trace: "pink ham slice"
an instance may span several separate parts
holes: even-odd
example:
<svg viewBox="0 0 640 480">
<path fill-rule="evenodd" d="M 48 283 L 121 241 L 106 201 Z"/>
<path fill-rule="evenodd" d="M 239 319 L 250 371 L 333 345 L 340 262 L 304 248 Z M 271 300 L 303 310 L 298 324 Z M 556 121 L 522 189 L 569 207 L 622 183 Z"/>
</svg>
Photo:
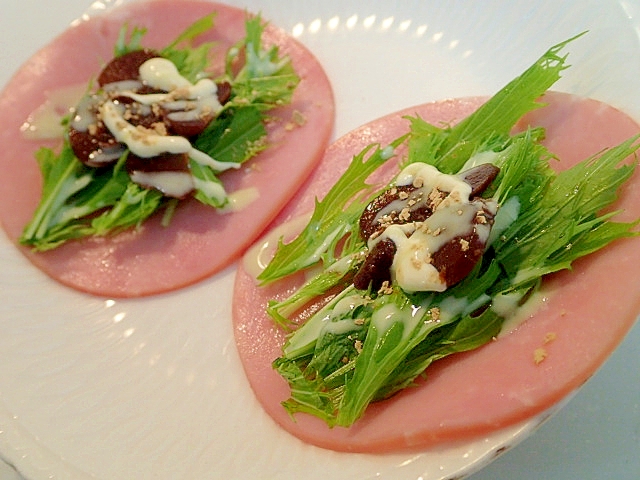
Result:
<svg viewBox="0 0 640 480">
<path fill-rule="evenodd" d="M 169 228 L 162 227 L 158 218 L 151 219 L 140 229 L 112 237 L 73 242 L 58 249 L 40 254 L 21 248 L 28 259 L 53 278 L 76 289 L 103 296 L 132 297 L 164 292 L 191 284 L 226 267 L 259 235 L 298 188 L 320 158 L 332 132 L 334 116 L 333 94 L 328 79 L 317 60 L 306 48 L 277 28 L 269 25 L 263 37 L 268 44 L 277 44 L 282 52 L 290 56 L 296 70 L 302 79 L 291 105 L 272 112 L 276 121 L 269 125 L 269 140 L 272 146 L 240 170 L 226 173 L 222 177 L 229 192 L 252 188 L 258 195 L 258 199 L 241 211 L 221 215 L 193 200 L 178 209 Z M 215 42 L 219 57 L 231 45 L 244 36 L 245 10 L 204 1 L 180 1 L 155 1 L 131 4 L 72 27 L 31 58 L 12 79 L 0 96 L 0 143 L 3 149 L 0 159 L 0 221 L 11 240 L 16 241 L 36 208 L 40 195 L 41 179 L 33 154 L 42 143 L 24 138 L 19 128 L 30 113 L 45 101 L 45 93 L 89 81 L 112 56 L 114 42 L 123 23 L 146 27 L 145 47 L 163 47 L 192 22 L 213 11 L 217 12 L 214 31 L 201 39 Z"/>
<path fill-rule="evenodd" d="M 419 387 L 406 390 L 389 400 L 371 406 L 363 418 L 350 428 L 329 428 L 317 419 L 299 413 L 294 422 L 279 403 L 289 397 L 288 385 L 271 369 L 271 363 L 279 354 L 284 335 L 275 329 L 263 311 L 269 298 L 281 298 L 295 284 L 296 279 L 262 289 L 256 287 L 253 278 L 242 265 L 237 274 L 233 313 L 236 343 L 249 381 L 259 401 L 278 424 L 304 441 L 329 449 L 357 452 L 385 452 L 427 448 L 443 442 L 471 439 L 541 413 L 583 384 L 603 362 L 629 330 L 640 310 L 640 238 L 619 241 L 593 256 L 578 261 L 572 271 L 560 273 L 547 280 L 545 286 L 547 301 L 512 333 L 478 350 L 442 360 L 429 368 L 427 380 Z M 550 92 L 546 98 L 550 105 L 529 115 L 522 123 L 547 127 L 548 136 L 546 142 L 561 159 L 554 167 L 565 168 L 605 147 L 614 145 L 640 132 L 638 125 L 621 112 L 598 102 Z M 482 101 L 476 98 L 423 105 L 377 120 L 345 136 L 329 148 L 322 163 L 288 207 L 277 217 L 276 225 L 298 216 L 311 208 L 314 195 L 323 195 L 352 156 L 371 141 L 385 143 L 406 131 L 408 125 L 401 115 L 417 114 L 431 122 L 459 120 L 473 111 Z M 617 206 L 626 210 L 619 218 L 627 220 L 640 217 L 640 171 L 636 173 L 624 189 Z"/>
</svg>

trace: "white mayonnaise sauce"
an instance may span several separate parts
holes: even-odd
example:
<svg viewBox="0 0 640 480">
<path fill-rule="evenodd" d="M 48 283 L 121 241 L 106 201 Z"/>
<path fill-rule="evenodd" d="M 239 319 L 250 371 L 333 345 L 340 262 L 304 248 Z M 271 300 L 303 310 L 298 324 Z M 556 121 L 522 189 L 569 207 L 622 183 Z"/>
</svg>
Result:
<svg viewBox="0 0 640 480">
<path fill-rule="evenodd" d="M 274 63 L 268 55 L 261 55 L 256 51 L 252 42 L 248 42 L 245 49 L 245 54 L 247 57 L 246 66 L 250 71 L 250 76 L 267 76 L 275 73 L 282 68 L 284 61 L 283 59 L 280 63 Z"/>
<path fill-rule="evenodd" d="M 294 358 L 301 352 L 308 352 L 309 347 L 313 346 L 319 338 L 326 334 L 341 335 L 364 328 L 362 324 L 351 318 L 341 318 L 353 311 L 355 308 L 368 302 L 369 301 L 358 294 L 349 294 L 343 291 L 335 298 L 315 315 L 312 320 L 304 323 L 296 332 L 289 342 L 284 345 L 283 350 L 283 355 L 289 358 Z"/>
<path fill-rule="evenodd" d="M 227 194 L 224 188 L 221 184 L 217 182 L 205 181 L 198 178 L 194 176 L 193 181 L 194 187 L 204 193 L 207 197 L 212 198 L 221 203 L 224 202 L 225 197 L 227 197 Z"/>
<path fill-rule="evenodd" d="M 495 296 L 492 302 L 491 309 L 505 319 L 497 338 L 503 337 L 510 334 L 542 308 L 549 298 L 544 292 L 537 291 L 521 306 L 522 294 L 518 292 Z"/>
<path fill-rule="evenodd" d="M 520 201 L 518 197 L 512 195 L 507 201 L 502 204 L 495 217 L 487 245 L 491 245 L 495 240 L 499 238 L 506 229 L 518 218 L 520 211 Z"/>
<path fill-rule="evenodd" d="M 221 162 L 214 159 L 208 155 L 194 148 L 190 148 L 188 151 L 190 157 L 199 164 L 211 167 L 215 172 L 222 172 L 231 169 L 236 169 L 240 168 L 241 164 L 232 162 Z"/>
<path fill-rule="evenodd" d="M 162 90 L 166 92 L 170 92 L 179 89 L 187 89 L 192 88 L 192 84 L 185 78 L 181 76 L 173 63 L 167 59 L 161 58 L 152 58 L 143 63 L 139 69 L 140 79 L 146 84 L 156 89 Z"/>
<path fill-rule="evenodd" d="M 406 339 L 414 330 L 422 322 L 422 318 L 424 314 L 424 308 L 415 305 L 411 310 L 401 310 L 395 303 L 388 303 L 373 312 L 371 320 L 372 325 L 377 329 L 379 335 L 382 336 L 393 327 L 393 325 L 400 322 L 403 325 L 402 338 Z"/>
<path fill-rule="evenodd" d="M 279 241 L 288 242 L 298 233 L 299 233 L 310 220 L 311 212 L 292 219 L 273 229 L 264 237 L 249 248 L 243 257 L 243 267 L 249 274 L 255 278 L 264 270 L 273 257 L 277 248 Z"/>
<path fill-rule="evenodd" d="M 465 164 L 460 170 L 462 172 L 477 166 L 484 164 L 490 163 L 495 165 L 498 161 L 500 157 L 500 153 L 493 151 L 490 150 L 476 153 L 470 157 Z"/>
<path fill-rule="evenodd" d="M 143 158 L 149 158 L 157 156 L 163 153 L 169 153 L 176 154 L 189 152 L 192 148 L 190 142 L 186 138 L 179 136 L 162 135 L 151 129 L 133 125 L 124 119 L 124 110 L 112 100 L 108 100 L 100 106 L 99 110 L 104 124 L 118 141 L 126 144 L 130 151 L 136 155 Z"/>
<path fill-rule="evenodd" d="M 228 203 L 223 207 L 217 210 L 220 214 L 230 213 L 240 211 L 246 208 L 258 199 L 260 196 L 258 189 L 253 187 L 243 189 L 227 194 Z"/>
<path fill-rule="evenodd" d="M 128 97 L 143 105 L 159 104 L 170 110 L 188 110 L 198 112 L 203 110 L 213 113 L 218 113 L 222 107 L 217 98 L 217 85 L 210 78 L 200 79 L 197 83 L 193 84 L 179 74 L 178 70 L 172 62 L 163 58 L 153 58 L 143 63 L 139 70 L 141 80 L 144 85 L 160 90 L 167 93 L 140 94 L 121 89 L 120 94 Z"/>
<path fill-rule="evenodd" d="M 21 131 L 26 138 L 34 140 L 53 139 L 61 138 L 64 133 L 64 128 L 62 124 L 62 119 L 66 116 L 70 114 L 86 92 L 86 84 L 81 84 L 61 88 L 51 91 L 45 93 L 45 101 L 29 114 L 27 118 L 21 127 Z"/>
<path fill-rule="evenodd" d="M 152 186 L 158 189 L 165 195 L 176 198 L 182 198 L 191 192 L 194 187 L 194 182 L 190 172 L 168 171 L 157 171 L 153 172 L 135 171 L 130 174 L 131 180 L 135 183 L 145 186 Z"/>
</svg>

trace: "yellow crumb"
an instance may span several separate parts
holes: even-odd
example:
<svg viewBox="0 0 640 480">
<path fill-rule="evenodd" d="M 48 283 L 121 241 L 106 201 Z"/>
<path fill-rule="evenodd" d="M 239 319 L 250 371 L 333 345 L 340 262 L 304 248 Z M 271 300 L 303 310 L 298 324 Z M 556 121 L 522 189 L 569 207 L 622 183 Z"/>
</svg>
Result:
<svg viewBox="0 0 640 480">
<path fill-rule="evenodd" d="M 534 350 L 533 355 L 535 364 L 539 364 L 547 358 L 548 355 L 547 350 L 541 347 Z"/>
<path fill-rule="evenodd" d="M 408 221 L 410 218 L 411 213 L 409 208 L 406 208 L 402 209 L 398 217 L 401 221 Z"/>
<path fill-rule="evenodd" d="M 481 210 L 476 213 L 476 222 L 479 224 L 486 224 L 487 222 L 484 211 Z"/>
<path fill-rule="evenodd" d="M 390 286 L 389 281 L 383 281 L 382 285 L 378 291 L 378 294 L 384 295 L 388 295 L 393 293 L 393 288 Z"/>
<path fill-rule="evenodd" d="M 302 126 L 307 122 L 306 117 L 300 111 L 296 110 L 292 114 L 291 121 L 286 124 L 285 127 L 286 130 L 290 131 L 297 127 Z"/>
</svg>

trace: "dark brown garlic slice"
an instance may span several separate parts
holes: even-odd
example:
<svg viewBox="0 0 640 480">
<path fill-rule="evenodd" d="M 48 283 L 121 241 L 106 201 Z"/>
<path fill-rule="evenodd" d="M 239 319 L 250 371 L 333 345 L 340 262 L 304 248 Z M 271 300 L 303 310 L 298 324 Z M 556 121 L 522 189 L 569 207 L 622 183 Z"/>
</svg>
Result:
<svg viewBox="0 0 640 480">
<path fill-rule="evenodd" d="M 230 99 L 232 90 L 230 82 L 221 82 L 217 84 L 217 94 L 218 100 L 221 105 L 225 105 Z"/>
<path fill-rule="evenodd" d="M 472 187 L 472 191 L 468 197 L 472 198 L 479 195 L 484 192 L 495 179 L 499 173 L 500 169 L 496 166 L 489 163 L 485 163 L 469 169 L 459 174 L 462 179 Z"/>
<path fill-rule="evenodd" d="M 481 237 L 474 227 L 469 234 L 455 237 L 440 247 L 437 251 L 432 254 L 432 264 L 438 271 L 443 282 L 449 287 L 459 282 L 469 275 L 473 269 L 481 259 L 486 248 L 486 240 Z M 480 208 L 475 218 L 474 223 L 478 224 L 481 217 L 482 219 L 482 225 L 493 226 L 494 216 L 487 208 Z M 483 200 L 477 200 L 473 203 L 479 203 Z"/>
<path fill-rule="evenodd" d="M 81 131 L 71 127 L 69 131 L 69 141 L 75 155 L 81 162 L 88 166 L 97 168 L 109 165 L 117 161 L 125 151 L 126 147 L 122 144 L 116 141 L 111 133 L 103 126 L 99 126 L 94 124 L 90 130 Z"/>
<path fill-rule="evenodd" d="M 371 290 L 375 292 L 379 290 L 385 281 L 391 281 L 391 276 L 390 271 L 396 250 L 395 243 L 389 239 L 383 239 L 376 244 L 367 255 L 364 262 L 354 277 L 353 283 L 356 288 L 361 290 L 365 290 L 371 287 Z"/>
<path fill-rule="evenodd" d="M 211 113 L 206 114 L 195 111 L 176 110 L 178 111 L 168 111 L 163 109 L 163 119 L 170 134 L 180 136 L 187 138 L 192 138 L 202 133 L 213 119 L 215 114 Z"/>
</svg>

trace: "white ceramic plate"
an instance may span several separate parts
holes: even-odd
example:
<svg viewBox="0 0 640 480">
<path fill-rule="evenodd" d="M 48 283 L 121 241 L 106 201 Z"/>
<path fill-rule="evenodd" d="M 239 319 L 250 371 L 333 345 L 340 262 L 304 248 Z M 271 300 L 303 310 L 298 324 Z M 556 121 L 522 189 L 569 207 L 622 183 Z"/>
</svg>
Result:
<svg viewBox="0 0 640 480">
<path fill-rule="evenodd" d="M 229 303 L 234 267 L 192 288 L 152 298 L 123 301 L 88 297 L 57 285 L 38 272 L 0 234 L 0 456 L 29 479 L 267 479 L 455 479 L 475 471 L 529 435 L 544 417 L 472 442 L 412 455 L 347 455 L 322 450 L 302 444 L 277 428 L 257 405 L 241 371 L 232 337 Z M 592 33 L 571 47 L 571 68 L 557 88 L 605 100 L 640 119 L 640 45 L 638 38 L 640 3 L 620 0 L 454 2 L 447 0 L 393 2 L 368 0 L 308 1 L 247 0 L 231 3 L 256 11 L 291 32 L 315 52 L 334 83 L 337 105 L 336 137 L 370 119 L 410 105 L 447 97 L 493 93 L 551 45 L 586 29 Z M 473 479 L 542 478 L 636 478 L 640 473 L 640 376 L 638 366 L 640 330 L 637 326 L 610 362 L 565 409 L 531 439 L 478 474 Z M 0 86 L 36 50 L 89 8 L 87 0 L 27 0 L 3 3 L 0 21 Z M 91 13 L 112 7 L 114 2 L 94 2 Z M 3 465 L 0 478 L 16 476 Z"/>
</svg>

